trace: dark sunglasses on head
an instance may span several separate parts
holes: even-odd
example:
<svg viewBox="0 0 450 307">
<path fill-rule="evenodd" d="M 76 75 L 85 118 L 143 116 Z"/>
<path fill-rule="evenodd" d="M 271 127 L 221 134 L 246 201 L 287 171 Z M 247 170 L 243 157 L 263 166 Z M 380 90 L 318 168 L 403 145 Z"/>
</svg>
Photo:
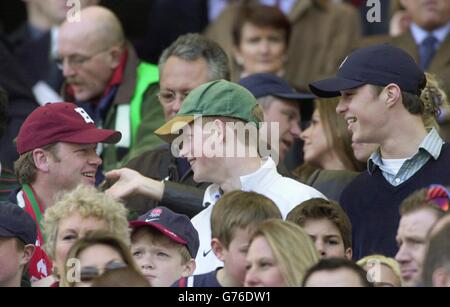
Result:
<svg viewBox="0 0 450 307">
<path fill-rule="evenodd" d="M 106 264 L 103 272 L 99 272 L 101 271 L 96 267 L 94 266 L 86 266 L 81 268 L 80 279 L 83 282 L 89 282 L 103 274 L 104 272 L 119 269 L 126 268 L 127 266 L 126 264 L 121 262 L 115 261 L 111 261 Z"/>
</svg>

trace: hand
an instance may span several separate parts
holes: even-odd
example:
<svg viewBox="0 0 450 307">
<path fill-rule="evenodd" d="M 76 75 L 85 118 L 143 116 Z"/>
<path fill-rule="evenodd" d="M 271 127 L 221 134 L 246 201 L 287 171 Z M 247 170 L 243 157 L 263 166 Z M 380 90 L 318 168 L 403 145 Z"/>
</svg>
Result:
<svg viewBox="0 0 450 307">
<path fill-rule="evenodd" d="M 108 189 L 104 192 L 110 195 L 117 199 L 120 199 L 130 195 L 137 194 L 143 195 L 151 198 L 155 200 L 160 201 L 162 197 L 164 190 L 164 183 L 145 177 L 136 171 L 126 168 L 115 170 L 106 173 L 106 178 L 111 181 L 115 183 Z"/>
</svg>

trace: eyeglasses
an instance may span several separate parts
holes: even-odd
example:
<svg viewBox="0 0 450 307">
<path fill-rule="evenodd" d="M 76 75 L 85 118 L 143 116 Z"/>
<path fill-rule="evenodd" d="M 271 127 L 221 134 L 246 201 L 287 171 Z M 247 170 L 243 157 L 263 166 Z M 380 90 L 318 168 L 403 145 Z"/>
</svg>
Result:
<svg viewBox="0 0 450 307">
<path fill-rule="evenodd" d="M 73 69 L 78 69 L 85 63 L 89 61 L 95 57 L 96 56 L 109 50 L 110 48 L 109 46 L 108 48 L 100 50 L 92 55 L 88 56 L 77 54 L 66 57 L 60 57 L 55 60 L 56 64 L 59 69 L 63 70 L 64 66 L 64 62 L 66 58 L 67 60 L 67 65 Z"/>
<path fill-rule="evenodd" d="M 97 267 L 93 266 L 86 266 L 81 268 L 80 276 L 80 280 L 83 282 L 89 282 L 103 274 L 104 272 L 113 270 L 122 269 L 127 267 L 127 264 L 121 262 L 115 261 L 111 261 L 106 264 L 103 272 L 100 271 Z"/>
<path fill-rule="evenodd" d="M 187 97 L 190 92 L 191 91 L 186 91 L 182 93 L 178 92 L 170 91 L 162 91 L 158 93 L 157 96 L 162 103 L 168 104 L 175 100 L 177 97 L 178 94 L 180 101 L 182 101 Z"/>
</svg>

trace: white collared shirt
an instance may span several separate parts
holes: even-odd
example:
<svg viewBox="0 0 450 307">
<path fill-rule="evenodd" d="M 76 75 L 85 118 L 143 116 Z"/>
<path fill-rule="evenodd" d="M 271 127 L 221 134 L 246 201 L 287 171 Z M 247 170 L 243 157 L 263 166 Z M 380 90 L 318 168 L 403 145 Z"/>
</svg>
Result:
<svg viewBox="0 0 450 307">
<path fill-rule="evenodd" d="M 242 191 L 252 191 L 263 195 L 271 199 L 281 211 L 283 218 L 295 207 L 304 201 L 313 198 L 326 198 L 323 194 L 311 187 L 289 178 L 281 176 L 277 171 L 275 162 L 270 158 L 265 158 L 261 167 L 255 173 L 240 177 Z M 218 184 L 212 184 L 206 189 L 204 197 L 203 204 L 210 203 L 208 207 L 192 218 L 192 222 L 199 234 L 200 240 L 200 244 L 196 259 L 196 266 L 195 275 L 209 272 L 214 270 L 223 264 L 215 255 L 211 249 L 211 231 L 210 218 L 214 205 L 221 196 Z"/>
<path fill-rule="evenodd" d="M 419 47 L 428 36 L 430 34 L 432 34 L 437 40 L 436 51 L 440 46 L 445 40 L 450 31 L 450 23 L 447 24 L 431 32 L 429 32 L 420 27 L 416 24 L 412 23 L 410 27 L 412 35 L 416 43 Z"/>
</svg>

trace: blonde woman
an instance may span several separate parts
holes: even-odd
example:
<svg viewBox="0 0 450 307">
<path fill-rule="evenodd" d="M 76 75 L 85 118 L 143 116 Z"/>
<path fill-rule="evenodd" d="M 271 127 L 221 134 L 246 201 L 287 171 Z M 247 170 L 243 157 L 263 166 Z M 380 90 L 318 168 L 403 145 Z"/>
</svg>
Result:
<svg viewBox="0 0 450 307">
<path fill-rule="evenodd" d="M 92 187 L 81 185 L 74 190 L 61 196 L 54 206 L 46 210 L 44 221 L 44 231 L 46 238 L 46 244 L 45 248 L 53 263 L 53 275 L 37 286 L 42 286 L 57 285 L 59 278 L 59 274 L 64 271 L 64 264 L 68 251 L 77 240 L 85 236 L 88 231 L 101 230 L 107 230 L 124 242 L 128 246 L 130 246 L 130 232 L 127 219 L 127 211 L 123 205 L 110 196 L 98 191 Z"/>
<path fill-rule="evenodd" d="M 61 286 L 66 287 L 88 287 L 94 282 L 96 278 L 101 276 L 105 272 L 128 268 L 137 273 L 140 272 L 131 254 L 129 245 L 108 231 L 101 230 L 97 231 L 89 232 L 86 236 L 78 240 L 70 249 L 65 260 L 66 264 L 62 275 Z M 74 264 L 78 264 L 79 274 L 73 270 L 77 268 Z M 78 274 L 79 280 L 76 279 Z"/>
<path fill-rule="evenodd" d="M 298 287 L 301 285 L 304 275 L 309 268 L 319 261 L 319 255 L 314 244 L 307 233 L 299 226 L 294 223 L 275 219 L 271 219 L 261 224 L 251 238 L 248 253 L 246 259 L 246 273 L 244 285 L 247 287 Z"/>
<path fill-rule="evenodd" d="M 374 287 L 401 287 L 401 277 L 400 268 L 398 263 L 395 259 L 380 255 L 374 254 L 376 255 L 370 255 L 363 258 L 356 263 L 364 269 L 364 270 L 368 272 L 367 276 L 370 280 L 369 281 L 374 283 Z"/>
</svg>

